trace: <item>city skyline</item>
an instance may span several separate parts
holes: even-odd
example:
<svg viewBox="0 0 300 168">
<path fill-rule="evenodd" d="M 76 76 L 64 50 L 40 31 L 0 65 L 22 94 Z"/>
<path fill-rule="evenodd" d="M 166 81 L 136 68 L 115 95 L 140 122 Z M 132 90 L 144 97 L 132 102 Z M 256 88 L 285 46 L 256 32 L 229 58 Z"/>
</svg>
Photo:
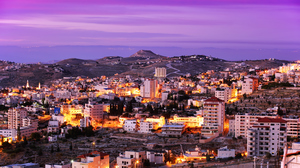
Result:
<svg viewBox="0 0 300 168">
<path fill-rule="evenodd" d="M 285 1 L 269 0 L 263 2 L 246 0 L 242 2 L 236 0 L 190 1 L 154 1 L 148 2 L 131 0 L 125 2 L 117 0 L 113 1 L 71 1 L 65 0 L 57 2 L 52 0 L 42 1 L 33 0 L 25 1 L 14 0 L 0 2 L 0 29 L 1 33 L 0 40 L 1 51 L 0 59 L 23 62 L 46 61 L 56 59 L 77 58 L 98 59 L 105 56 L 118 55 L 125 57 L 130 55 L 141 49 L 149 49 L 158 54 L 169 56 L 195 54 L 203 54 L 230 60 L 272 58 L 294 60 L 299 58 L 300 31 L 299 12 L 300 6 L 299 2 L 292 0 Z M 88 47 L 75 53 L 69 48 L 61 48 L 72 46 Z M 57 47 L 54 52 L 49 46 Z M 17 50 L 10 46 L 16 46 Z M 91 48 L 98 46 L 96 50 Z"/>
</svg>

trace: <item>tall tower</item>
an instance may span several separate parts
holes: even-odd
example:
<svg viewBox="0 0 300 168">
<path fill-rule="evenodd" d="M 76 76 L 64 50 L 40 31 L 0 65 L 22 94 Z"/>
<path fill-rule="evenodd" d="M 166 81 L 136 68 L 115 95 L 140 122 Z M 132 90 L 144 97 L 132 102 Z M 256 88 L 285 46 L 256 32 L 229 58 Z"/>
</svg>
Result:
<svg viewBox="0 0 300 168">
<path fill-rule="evenodd" d="M 31 87 L 29 85 L 29 81 L 27 80 L 26 88 L 27 88 Z"/>
<path fill-rule="evenodd" d="M 41 88 L 40 82 L 39 81 L 38 90 L 42 89 Z"/>
<path fill-rule="evenodd" d="M 160 69 L 160 67 L 156 67 L 155 70 L 155 77 L 162 78 L 166 78 L 166 68 L 165 67 L 161 67 Z"/>
</svg>

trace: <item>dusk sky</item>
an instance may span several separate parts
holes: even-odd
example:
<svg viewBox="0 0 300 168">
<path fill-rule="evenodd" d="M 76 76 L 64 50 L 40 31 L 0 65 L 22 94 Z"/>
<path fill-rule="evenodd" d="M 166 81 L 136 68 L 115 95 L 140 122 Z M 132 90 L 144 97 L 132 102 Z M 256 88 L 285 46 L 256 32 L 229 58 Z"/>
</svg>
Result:
<svg viewBox="0 0 300 168">
<path fill-rule="evenodd" d="M 89 59 L 96 59 L 110 55 L 128 56 L 141 49 L 150 49 L 155 53 L 167 56 L 194 54 L 203 54 L 230 60 L 273 58 L 293 60 L 300 59 L 300 0 L 147 0 L 24 0 L 0 0 L 0 59 L 21 62 L 31 62 L 55 60 L 59 60 L 73 57 Z"/>
</svg>

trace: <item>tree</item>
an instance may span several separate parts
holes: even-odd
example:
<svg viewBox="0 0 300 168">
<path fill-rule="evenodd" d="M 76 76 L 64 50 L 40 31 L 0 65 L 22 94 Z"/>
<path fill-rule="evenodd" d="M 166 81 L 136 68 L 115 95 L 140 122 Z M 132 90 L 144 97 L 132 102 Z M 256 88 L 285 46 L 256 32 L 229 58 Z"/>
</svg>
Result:
<svg viewBox="0 0 300 168">
<path fill-rule="evenodd" d="M 17 140 L 20 141 L 21 139 L 21 138 L 20 125 L 19 127 L 18 125 L 17 132 Z"/>
<path fill-rule="evenodd" d="M 144 159 L 143 166 L 145 167 L 149 167 L 150 166 L 150 162 L 147 158 L 145 161 Z"/>
<path fill-rule="evenodd" d="M 43 155 L 43 152 L 41 147 L 38 152 L 38 155 L 41 156 Z"/>
<path fill-rule="evenodd" d="M 206 161 L 210 161 L 210 156 L 207 152 L 206 157 Z"/>
<path fill-rule="evenodd" d="M 282 111 L 279 105 L 277 112 L 277 113 L 279 116 L 283 116 L 283 109 Z"/>
<path fill-rule="evenodd" d="M 72 142 L 71 141 L 69 148 L 71 152 L 73 147 L 72 145 Z"/>
<path fill-rule="evenodd" d="M 51 149 L 50 152 L 53 153 L 54 152 L 53 145 L 51 145 Z"/>
<path fill-rule="evenodd" d="M 59 144 L 57 142 L 57 147 L 56 151 L 59 152 L 60 150 Z"/>
<path fill-rule="evenodd" d="M 265 157 L 268 159 L 270 159 L 272 155 L 268 152 L 267 151 Z"/>
<path fill-rule="evenodd" d="M 32 140 L 36 141 L 40 141 L 40 133 L 36 132 L 34 133 L 32 133 L 30 137 Z"/>
</svg>

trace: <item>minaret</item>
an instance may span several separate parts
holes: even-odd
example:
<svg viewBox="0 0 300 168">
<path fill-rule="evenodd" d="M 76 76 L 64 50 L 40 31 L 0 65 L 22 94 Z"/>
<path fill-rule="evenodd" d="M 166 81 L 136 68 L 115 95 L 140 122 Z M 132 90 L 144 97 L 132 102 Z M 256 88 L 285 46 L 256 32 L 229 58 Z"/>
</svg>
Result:
<svg viewBox="0 0 300 168">
<path fill-rule="evenodd" d="M 38 90 L 42 89 L 41 88 L 40 82 L 39 81 Z"/>
<path fill-rule="evenodd" d="M 31 87 L 29 85 L 29 81 L 27 80 L 26 88 L 27 88 Z"/>
</svg>

